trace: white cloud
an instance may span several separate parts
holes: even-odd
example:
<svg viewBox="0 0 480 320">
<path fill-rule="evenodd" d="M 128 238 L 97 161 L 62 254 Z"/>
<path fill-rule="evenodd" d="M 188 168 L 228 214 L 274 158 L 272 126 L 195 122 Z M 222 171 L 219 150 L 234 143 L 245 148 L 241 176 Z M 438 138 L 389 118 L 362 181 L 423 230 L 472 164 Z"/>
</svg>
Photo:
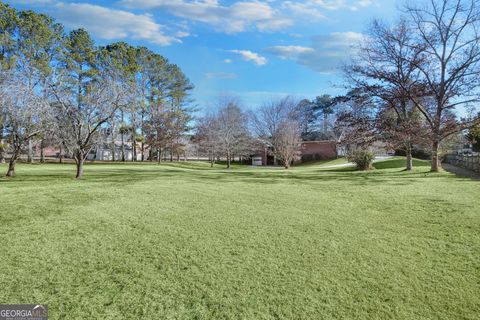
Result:
<svg viewBox="0 0 480 320">
<path fill-rule="evenodd" d="M 20 4 L 37 5 L 43 5 L 47 4 L 52 3 L 55 1 L 53 0 L 17 0 L 13 1 L 9 1 L 9 2 L 13 2 L 15 4 Z"/>
<path fill-rule="evenodd" d="M 224 59 L 223 62 L 228 64 L 233 62 L 232 61 L 231 59 L 230 59 Z"/>
<path fill-rule="evenodd" d="M 282 8 L 287 11 L 291 14 L 305 18 L 307 17 L 316 20 L 321 20 L 325 18 L 325 16 L 322 11 L 317 8 L 314 4 L 306 2 L 298 2 L 286 1 L 282 4 Z"/>
<path fill-rule="evenodd" d="M 348 59 L 353 51 L 353 46 L 357 44 L 365 38 L 363 34 L 352 32 L 338 32 L 327 35 L 321 35 L 312 38 L 312 43 L 310 47 L 296 46 L 278 46 L 266 48 L 265 51 L 281 58 L 291 60 L 297 63 L 308 67 L 318 72 L 328 74 L 337 72 L 341 63 Z"/>
<path fill-rule="evenodd" d="M 307 3 L 316 5 L 328 10 L 336 10 L 343 9 L 358 10 L 359 8 L 366 7 L 373 4 L 374 0 L 308 0 Z"/>
<path fill-rule="evenodd" d="M 211 72 L 205 74 L 206 79 L 234 79 L 238 78 L 238 75 L 234 73 L 215 72 Z"/>
<path fill-rule="evenodd" d="M 239 54 L 244 60 L 249 61 L 253 61 L 257 66 L 261 66 L 266 64 L 267 63 L 267 59 L 265 57 L 261 56 L 258 54 L 248 50 L 228 50 L 228 52 Z"/>
<path fill-rule="evenodd" d="M 177 42 L 181 42 L 179 38 L 187 36 L 187 33 L 183 33 L 172 36 L 165 33 L 165 27 L 155 22 L 150 14 L 134 14 L 130 12 L 122 10 L 118 10 L 85 3 L 66 3 L 58 2 L 54 8 L 55 10 L 54 15 L 67 26 L 73 28 L 78 28 L 83 27 L 97 37 L 105 39 L 123 39 L 130 38 L 138 40 L 144 40 L 153 43 L 165 46 Z"/>
<path fill-rule="evenodd" d="M 258 1 L 237 1 L 230 5 L 222 5 L 216 0 L 197 0 L 193 1 L 183 0 L 124 0 L 119 3 L 131 8 L 144 9 L 162 8 L 174 16 L 187 19 L 191 21 L 203 23 L 212 26 L 218 31 L 229 33 L 236 33 L 245 31 L 251 29 L 256 29 L 260 31 L 273 31 L 282 29 L 293 24 L 293 21 L 288 17 L 282 16 L 280 12 L 272 7 L 269 3 Z"/>
<path fill-rule="evenodd" d="M 277 56 L 278 56 L 283 59 L 295 59 L 300 55 L 313 52 L 314 50 L 313 48 L 300 46 L 295 46 L 291 45 L 289 46 L 277 46 L 271 47 L 266 49 L 266 51 Z"/>
</svg>

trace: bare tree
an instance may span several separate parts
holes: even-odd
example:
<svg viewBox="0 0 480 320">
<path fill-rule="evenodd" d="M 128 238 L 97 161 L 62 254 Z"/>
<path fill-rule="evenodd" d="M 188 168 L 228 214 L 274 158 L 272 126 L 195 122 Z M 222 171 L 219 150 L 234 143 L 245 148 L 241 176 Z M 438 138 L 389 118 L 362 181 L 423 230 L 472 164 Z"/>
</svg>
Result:
<svg viewBox="0 0 480 320">
<path fill-rule="evenodd" d="M 475 0 L 430 0 L 420 4 L 410 4 L 406 6 L 405 10 L 410 22 L 415 30 L 415 47 L 421 49 L 421 63 L 411 60 L 421 73 L 422 81 L 425 86 L 425 94 L 431 96 L 430 100 L 419 100 L 416 94 L 410 94 L 410 98 L 426 119 L 430 128 L 432 141 L 432 158 L 431 171 L 439 171 L 439 145 L 443 139 L 459 131 L 470 127 L 479 122 L 480 118 L 477 113 L 480 100 L 480 2 Z M 462 119 L 458 120 L 453 116 L 454 110 L 461 110 L 467 115 Z"/>
<path fill-rule="evenodd" d="M 259 139 L 260 139 L 266 143 L 268 148 L 271 148 L 274 158 L 274 164 L 277 164 L 278 153 L 277 150 L 279 130 L 283 123 L 296 119 L 296 107 L 297 103 L 290 97 L 286 97 L 281 99 L 275 99 L 273 98 L 268 101 L 251 113 L 251 119 L 253 130 Z"/>
<path fill-rule="evenodd" d="M 337 143 L 345 148 L 347 158 L 358 151 L 366 152 L 370 150 L 374 143 L 380 139 L 377 126 L 377 116 L 378 112 L 377 105 L 372 99 L 370 95 L 366 94 L 360 90 L 353 90 L 345 96 L 336 100 L 342 101 L 343 106 L 337 118 L 335 125 L 335 131 L 340 133 Z"/>
<path fill-rule="evenodd" d="M 49 119 L 50 114 L 49 109 L 49 105 L 42 95 L 39 95 L 29 83 L 16 74 L 8 73 L 3 73 L 0 85 L 0 112 L 4 122 L 4 129 L 9 142 L 10 156 L 8 170 L 6 175 L 11 177 L 15 175 L 15 166 L 20 156 L 22 151 L 34 137 L 46 132 L 51 127 Z"/>
<path fill-rule="evenodd" d="M 76 103 L 76 97 L 71 95 L 69 90 L 62 89 L 61 85 L 52 87 L 52 91 L 55 101 L 53 104 L 56 120 L 56 131 L 67 150 L 73 155 L 77 168 L 75 178 L 80 179 L 83 175 L 83 167 L 85 159 L 92 148 L 100 137 L 100 129 L 125 102 L 125 94 L 129 91 L 118 83 L 111 81 L 95 81 L 88 84 L 80 105 Z"/>
<path fill-rule="evenodd" d="M 151 105 L 149 109 L 149 117 L 144 124 L 144 133 L 146 137 L 146 141 L 150 147 L 153 154 L 151 154 L 150 160 L 156 159 L 159 163 L 161 161 L 162 155 L 167 146 L 171 145 L 172 137 L 172 126 L 173 114 L 169 112 L 169 108 L 161 104 L 155 106 Z"/>
<path fill-rule="evenodd" d="M 423 47 L 414 45 L 414 31 L 405 19 L 401 19 L 396 25 L 389 26 L 377 20 L 373 21 L 370 27 L 368 37 L 359 45 L 357 57 L 353 59 L 352 63 L 344 68 L 344 73 L 347 79 L 357 87 L 377 99 L 381 115 L 379 125 L 390 139 L 386 141 L 396 148 L 404 149 L 406 156 L 406 169 L 411 170 L 413 166 L 412 157 L 412 148 L 419 134 L 415 130 L 420 129 L 421 121 L 417 118 L 416 106 L 410 101 L 410 97 L 423 92 L 418 87 L 424 88 L 421 84 L 421 74 L 417 66 L 422 65 L 424 58 L 421 54 Z M 420 100 L 423 98 L 419 95 L 416 99 Z"/>
<path fill-rule="evenodd" d="M 298 156 L 300 147 L 302 141 L 301 136 L 300 124 L 294 120 L 287 120 L 280 123 L 277 134 L 276 145 L 276 152 L 283 165 L 285 169 L 289 169 L 290 165 L 295 159 Z"/>
<path fill-rule="evenodd" d="M 249 151 L 251 138 L 248 129 L 248 120 L 246 114 L 242 111 L 238 105 L 238 102 L 233 99 L 227 99 L 226 101 L 222 102 L 212 124 L 212 129 L 214 130 L 219 151 L 224 155 L 227 161 L 227 168 L 230 168 L 232 159 L 236 155 L 243 155 Z"/>
<path fill-rule="evenodd" d="M 200 152 L 208 156 L 212 168 L 214 166 L 215 160 L 220 154 L 219 149 L 217 134 L 215 126 L 216 120 L 214 114 L 210 114 L 205 116 L 198 119 L 195 128 L 196 130 L 194 138 L 194 142 L 198 145 L 199 151 Z"/>
</svg>

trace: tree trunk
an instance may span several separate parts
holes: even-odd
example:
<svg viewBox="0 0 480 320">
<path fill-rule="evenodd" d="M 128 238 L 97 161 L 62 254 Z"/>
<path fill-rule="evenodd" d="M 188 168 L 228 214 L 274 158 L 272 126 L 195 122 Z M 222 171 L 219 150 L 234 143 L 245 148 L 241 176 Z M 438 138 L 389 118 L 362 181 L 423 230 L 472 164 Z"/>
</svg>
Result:
<svg viewBox="0 0 480 320">
<path fill-rule="evenodd" d="M 406 169 L 407 171 L 411 171 L 413 168 L 412 150 L 411 146 L 412 145 L 408 144 L 406 150 Z"/>
<path fill-rule="evenodd" d="M 44 151 L 45 147 L 45 143 L 43 139 L 42 139 L 40 143 L 40 161 L 41 163 L 45 163 L 45 153 Z"/>
<path fill-rule="evenodd" d="M 438 140 L 434 140 L 434 141 L 432 144 L 432 152 L 431 167 L 431 171 L 434 172 L 439 172 L 441 165 L 440 166 L 439 155 L 439 142 Z"/>
<path fill-rule="evenodd" d="M 125 128 L 124 113 L 123 109 L 120 110 L 121 114 L 121 125 L 120 129 L 121 139 L 121 161 L 124 162 L 125 162 L 125 143 L 124 138 Z"/>
<path fill-rule="evenodd" d="M 115 117 L 113 116 L 111 120 L 111 151 L 112 155 L 111 157 L 111 161 L 116 161 L 116 154 L 115 137 Z"/>
<path fill-rule="evenodd" d="M 32 141 L 30 138 L 28 141 L 28 145 L 27 162 L 29 163 L 33 163 L 33 148 Z"/>
<path fill-rule="evenodd" d="M 227 153 L 227 169 L 230 169 L 231 165 L 231 158 L 229 153 Z"/>
<path fill-rule="evenodd" d="M 136 143 L 134 138 L 133 140 L 132 145 L 132 162 L 135 162 L 137 157 L 136 147 Z"/>
<path fill-rule="evenodd" d="M 111 146 L 112 150 L 111 148 L 112 155 L 112 159 L 110 160 L 115 161 L 116 161 L 116 148 L 115 143 L 113 139 L 113 136 L 112 138 L 112 144 Z"/>
<path fill-rule="evenodd" d="M 0 122 L 0 164 L 3 163 L 5 163 L 4 149 L 3 142 L 4 144 L 3 137 L 3 126 Z"/>
<path fill-rule="evenodd" d="M 84 171 L 83 167 L 84 165 L 84 155 L 82 151 L 77 151 L 76 158 L 76 167 L 77 167 L 75 179 L 81 179 L 83 175 Z"/>
<path fill-rule="evenodd" d="M 9 177 L 14 177 L 16 173 L 15 174 L 15 169 L 16 163 L 20 155 L 21 151 L 21 145 L 15 145 L 14 150 L 13 148 L 11 156 L 9 160 L 9 164 L 6 176 Z"/>
<path fill-rule="evenodd" d="M 144 158 L 145 152 L 145 146 L 144 139 L 145 141 L 144 128 L 145 124 L 144 115 L 144 111 L 141 112 L 140 127 L 140 134 L 142 138 L 141 145 L 140 144 L 141 154 L 141 160 L 142 162 L 145 161 L 145 156 Z"/>
<path fill-rule="evenodd" d="M 121 161 L 124 162 L 126 161 L 125 154 L 125 145 L 123 139 L 123 134 L 122 136 L 122 140 L 121 145 L 122 143 L 121 150 Z"/>
<path fill-rule="evenodd" d="M 9 165 L 8 170 L 6 176 L 9 177 L 14 177 L 15 175 L 15 169 L 16 159 L 13 157 L 12 157 L 9 162 Z"/>
</svg>

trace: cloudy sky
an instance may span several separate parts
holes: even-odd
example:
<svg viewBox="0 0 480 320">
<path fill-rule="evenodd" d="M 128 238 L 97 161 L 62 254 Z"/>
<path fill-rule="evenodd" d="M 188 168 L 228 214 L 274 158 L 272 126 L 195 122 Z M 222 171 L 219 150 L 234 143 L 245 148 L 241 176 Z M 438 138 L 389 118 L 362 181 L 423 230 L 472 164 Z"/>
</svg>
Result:
<svg viewBox="0 0 480 320">
<path fill-rule="evenodd" d="M 303 1 L 249 0 L 238 1 L 212 0 L 78 0 L 10 0 L 9 3 L 18 9 L 31 9 L 51 15 L 70 29 L 84 27 L 90 32 L 99 45 L 121 40 L 136 45 L 143 45 L 163 55 L 173 63 L 177 63 L 196 86 L 192 96 L 200 107 L 206 107 L 219 96 L 227 94 L 240 97 L 246 106 L 254 107 L 264 99 L 272 96 L 289 94 L 299 98 L 310 98 L 326 93 L 334 95 L 344 92 L 339 86 L 342 81 L 337 69 L 342 60 L 347 60 L 351 45 L 359 41 L 369 21 L 374 18 L 395 19 L 397 0 L 307 0 Z"/>
</svg>

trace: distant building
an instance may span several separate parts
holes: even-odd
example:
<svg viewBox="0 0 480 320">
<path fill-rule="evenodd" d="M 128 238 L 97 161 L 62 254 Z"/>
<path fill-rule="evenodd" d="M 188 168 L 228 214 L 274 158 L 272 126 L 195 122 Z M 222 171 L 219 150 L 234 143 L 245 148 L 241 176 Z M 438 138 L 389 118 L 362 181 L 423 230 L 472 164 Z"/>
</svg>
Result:
<svg viewBox="0 0 480 320">
<path fill-rule="evenodd" d="M 302 163 L 311 161 L 335 159 L 337 156 L 337 145 L 335 141 L 326 140 L 324 141 L 303 141 L 300 147 L 299 154 L 295 163 Z M 266 147 L 264 149 L 256 152 L 252 157 L 252 165 L 257 166 L 271 166 L 276 165 L 274 157 L 272 152 L 270 148 Z"/>
<path fill-rule="evenodd" d="M 111 161 L 115 160 L 117 161 L 122 160 L 122 145 L 120 141 L 115 141 L 115 144 L 109 143 L 101 143 L 92 148 L 87 156 L 86 160 Z M 124 145 L 125 161 L 132 161 L 134 155 L 131 141 L 126 141 Z M 141 161 L 141 149 L 139 144 L 137 143 L 135 152 L 137 161 Z M 146 150 L 144 158 L 147 159 L 148 157 L 148 150 Z"/>
<path fill-rule="evenodd" d="M 474 146 L 470 143 L 462 143 L 455 146 L 455 153 L 459 155 L 469 155 L 474 154 L 473 147 Z"/>
<path fill-rule="evenodd" d="M 335 141 L 304 141 L 301 146 L 300 153 L 301 162 L 306 162 L 318 160 L 324 160 L 335 159 L 337 156 L 337 145 Z"/>
</svg>

